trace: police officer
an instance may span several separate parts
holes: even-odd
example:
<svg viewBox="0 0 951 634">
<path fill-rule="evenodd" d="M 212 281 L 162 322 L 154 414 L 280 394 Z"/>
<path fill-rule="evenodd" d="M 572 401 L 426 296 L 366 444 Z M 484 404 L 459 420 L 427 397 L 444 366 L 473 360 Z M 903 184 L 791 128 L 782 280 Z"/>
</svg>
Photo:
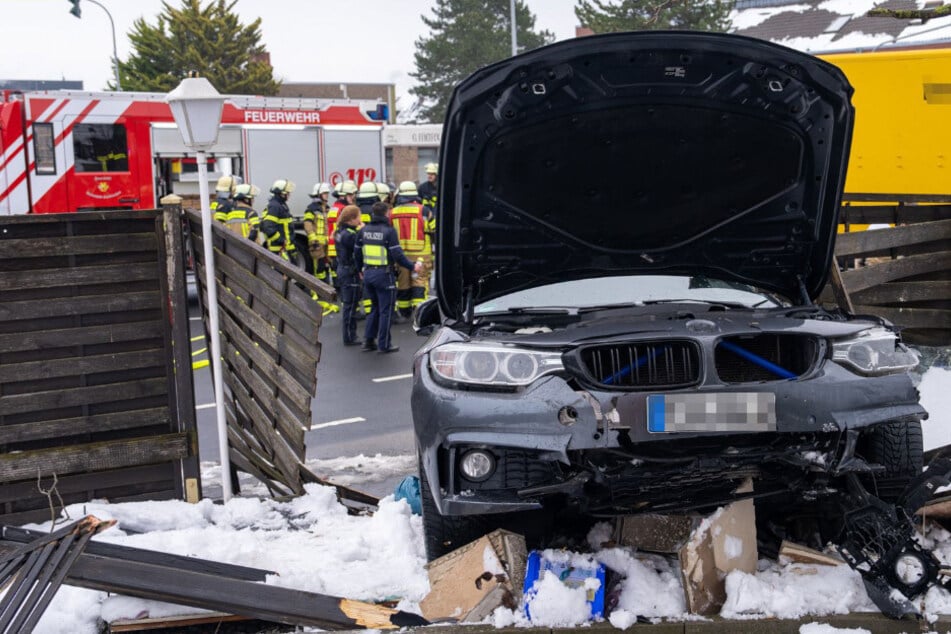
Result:
<svg viewBox="0 0 951 634">
<path fill-rule="evenodd" d="M 381 201 L 381 193 L 377 183 L 366 181 L 361 184 L 355 198 L 355 203 L 361 210 L 360 219 L 363 224 L 367 224 L 371 222 L 372 212 L 373 205 Z M 362 319 L 369 315 L 371 308 L 371 299 L 368 294 L 366 286 L 364 284 L 361 306 L 362 312 L 358 313 L 357 319 Z"/>
<path fill-rule="evenodd" d="M 209 205 L 215 220 L 226 224 L 228 215 L 233 207 L 233 195 L 237 186 L 241 183 L 241 178 L 231 175 L 226 175 L 221 177 L 217 180 L 216 187 L 216 199 Z"/>
<path fill-rule="evenodd" d="M 354 205 L 350 205 L 343 208 L 338 217 L 337 230 L 334 238 L 337 245 L 336 270 L 336 277 L 339 289 L 341 301 L 342 328 L 343 344 L 348 347 L 363 343 L 356 337 L 356 305 L 360 295 L 360 279 L 355 257 L 355 246 L 359 224 L 360 209 Z"/>
<path fill-rule="evenodd" d="M 250 184 L 240 184 L 235 188 L 234 197 L 234 208 L 228 212 L 226 222 L 228 228 L 253 241 L 257 242 L 259 231 L 260 217 L 253 208 L 254 197 L 259 193 L 259 188 Z"/>
<path fill-rule="evenodd" d="M 375 349 L 382 353 L 396 352 L 399 348 L 391 343 L 390 330 L 395 294 L 395 282 L 392 268 L 394 264 L 410 270 L 418 270 L 420 266 L 412 262 L 404 255 L 395 231 L 388 220 L 389 205 L 379 201 L 372 206 L 371 222 L 358 231 L 355 246 L 355 257 L 357 264 L 363 269 L 363 280 L 365 292 L 369 295 L 372 303 L 372 309 L 367 318 L 364 337 L 363 350 L 368 351 Z"/>
<path fill-rule="evenodd" d="M 417 191 L 416 184 L 412 181 L 403 181 L 397 188 L 396 205 L 390 212 L 391 222 L 397 233 L 401 247 L 409 259 L 418 261 L 423 265 L 420 274 L 412 279 L 409 270 L 400 267 L 397 278 L 397 292 L 396 296 L 397 322 L 410 318 L 413 307 L 422 303 L 428 295 L 428 269 L 426 265 L 431 264 L 432 256 L 425 228 L 422 205 Z"/>
<path fill-rule="evenodd" d="M 294 218 L 290 212 L 287 202 L 290 193 L 294 191 L 295 185 L 292 181 L 285 179 L 278 179 L 273 184 L 270 191 L 272 195 L 262 218 L 260 228 L 266 239 L 266 245 L 271 252 L 279 255 L 293 264 L 299 266 L 297 250 L 294 243 L 292 225 Z"/>
</svg>

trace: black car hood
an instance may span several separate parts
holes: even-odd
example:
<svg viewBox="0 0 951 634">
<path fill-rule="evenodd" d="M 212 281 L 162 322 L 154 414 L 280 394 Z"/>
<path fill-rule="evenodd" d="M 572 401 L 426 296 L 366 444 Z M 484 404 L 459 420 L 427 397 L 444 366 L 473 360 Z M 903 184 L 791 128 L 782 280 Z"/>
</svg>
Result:
<svg viewBox="0 0 951 634">
<path fill-rule="evenodd" d="M 594 276 L 647 273 L 696 274 L 754 285 L 790 298 L 816 297 L 824 286 L 830 265 L 853 125 L 852 89 L 841 70 L 812 56 L 760 40 L 725 34 L 647 31 L 577 38 L 532 51 L 482 69 L 459 84 L 451 97 L 441 142 L 436 280 L 441 311 L 452 319 L 463 319 L 471 305 L 527 287 Z"/>
</svg>

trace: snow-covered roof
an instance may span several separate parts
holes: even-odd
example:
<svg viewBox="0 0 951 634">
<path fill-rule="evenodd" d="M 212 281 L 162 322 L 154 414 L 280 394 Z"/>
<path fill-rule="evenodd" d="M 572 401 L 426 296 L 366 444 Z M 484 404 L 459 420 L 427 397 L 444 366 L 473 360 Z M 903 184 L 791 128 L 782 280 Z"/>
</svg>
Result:
<svg viewBox="0 0 951 634">
<path fill-rule="evenodd" d="M 930 0 L 803 0 L 795 1 L 771 0 L 740 0 L 731 14 L 732 25 L 731 32 L 767 40 L 810 53 L 857 51 L 896 46 L 915 46 L 941 44 L 951 45 L 951 16 L 931 19 L 922 24 L 920 20 L 897 19 L 892 17 L 867 17 L 868 11 L 874 8 L 899 9 L 919 9 L 932 8 L 935 4 Z"/>
</svg>

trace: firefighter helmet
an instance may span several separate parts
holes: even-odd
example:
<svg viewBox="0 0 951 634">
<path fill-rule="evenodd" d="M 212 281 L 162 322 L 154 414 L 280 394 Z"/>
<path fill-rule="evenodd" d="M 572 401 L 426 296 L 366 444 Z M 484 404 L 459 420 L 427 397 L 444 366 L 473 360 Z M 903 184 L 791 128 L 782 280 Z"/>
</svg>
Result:
<svg viewBox="0 0 951 634">
<path fill-rule="evenodd" d="M 227 192 L 233 194 L 236 188 L 241 182 L 241 178 L 231 175 L 221 176 L 217 181 L 216 186 L 216 192 Z"/>
<path fill-rule="evenodd" d="M 250 201 L 257 196 L 260 190 L 255 186 L 251 184 L 240 184 L 235 188 L 234 197 L 237 200 L 243 200 Z"/>
<path fill-rule="evenodd" d="M 380 201 L 386 202 L 391 191 L 391 189 L 388 184 L 384 183 L 376 183 L 377 191 Z"/>
<path fill-rule="evenodd" d="M 416 185 L 413 181 L 404 181 L 399 184 L 398 191 L 398 195 L 403 196 L 407 196 L 414 197 L 419 195 Z"/>
<path fill-rule="evenodd" d="M 309 197 L 317 197 L 325 193 L 331 193 L 331 187 L 329 183 L 323 182 L 315 184 Z"/>
<path fill-rule="evenodd" d="M 292 181 L 285 179 L 277 179 L 273 184 L 270 190 L 271 193 L 278 194 L 286 196 L 293 192 L 296 186 Z"/>
<path fill-rule="evenodd" d="M 342 195 L 356 194 L 358 191 L 358 189 L 355 182 L 351 180 L 347 180 L 338 185 L 338 192 Z"/>
<path fill-rule="evenodd" d="M 377 184 L 371 181 L 366 181 L 360 185 L 357 194 L 357 198 L 363 198 L 378 197 L 379 193 Z"/>
<path fill-rule="evenodd" d="M 427 174 L 438 174 L 438 166 L 435 162 L 426 164 L 424 169 Z"/>
</svg>

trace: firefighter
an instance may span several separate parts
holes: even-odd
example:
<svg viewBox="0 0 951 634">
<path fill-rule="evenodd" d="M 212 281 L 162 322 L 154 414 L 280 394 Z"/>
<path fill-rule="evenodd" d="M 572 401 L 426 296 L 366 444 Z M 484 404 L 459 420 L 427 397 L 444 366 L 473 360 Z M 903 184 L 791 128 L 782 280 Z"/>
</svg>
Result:
<svg viewBox="0 0 951 634">
<path fill-rule="evenodd" d="M 358 231 L 355 243 L 355 259 L 357 264 L 363 271 L 364 292 L 371 298 L 372 308 L 367 320 L 364 336 L 363 351 L 370 351 L 375 349 L 382 353 L 398 352 L 399 347 L 392 344 L 390 337 L 390 330 L 395 294 L 395 283 L 392 267 L 395 265 L 418 272 L 420 265 L 409 260 L 403 252 L 396 234 L 388 219 L 389 207 L 386 203 L 378 201 L 372 205 L 371 222 Z"/>
<path fill-rule="evenodd" d="M 327 252 L 328 239 L 326 215 L 329 209 L 328 199 L 331 189 L 329 183 L 316 183 L 313 188 L 310 196 L 312 200 L 305 210 L 303 217 L 303 225 L 307 238 L 310 272 L 318 279 L 328 284 L 332 283 Z M 334 304 L 323 300 L 317 300 L 322 307 L 324 314 L 336 312 L 340 309 Z"/>
<path fill-rule="evenodd" d="M 409 318 L 413 309 L 424 301 L 428 296 L 428 271 L 431 266 L 432 256 L 425 228 L 424 210 L 414 181 L 403 181 L 397 189 L 396 204 L 390 214 L 392 224 L 397 233 L 401 247 L 408 258 L 421 264 L 419 275 L 411 276 L 409 271 L 403 268 L 399 269 L 397 279 L 396 310 L 398 322 Z"/>
<path fill-rule="evenodd" d="M 427 180 L 419 185 L 418 189 L 424 209 L 424 216 L 426 219 L 426 232 L 430 245 L 430 252 L 434 254 L 435 248 L 436 214 L 436 210 L 438 199 L 438 167 L 436 163 L 428 163 L 425 167 Z M 426 269 L 431 275 L 433 259 L 429 258 L 430 266 Z"/>
<path fill-rule="evenodd" d="M 297 250 L 293 238 L 293 231 L 292 224 L 295 218 L 291 215 L 287 202 L 289 194 L 294 191 L 295 185 L 292 181 L 285 179 L 277 179 L 269 190 L 272 195 L 261 219 L 260 228 L 265 237 L 266 244 L 269 250 L 295 265 L 299 266 Z"/>
<path fill-rule="evenodd" d="M 328 238 L 327 253 L 333 266 L 333 261 L 336 256 L 335 240 L 336 226 L 338 215 L 342 209 L 348 205 L 354 205 L 355 194 L 357 193 L 357 185 L 351 180 L 346 180 L 337 186 L 334 194 L 337 199 L 327 213 L 327 232 Z"/>
<path fill-rule="evenodd" d="M 234 208 L 228 212 L 226 222 L 228 228 L 253 241 L 257 242 L 259 233 L 260 217 L 253 208 L 253 201 L 260 189 L 253 185 L 242 183 L 235 188 L 234 195 Z"/>
<path fill-rule="evenodd" d="M 359 273 L 354 256 L 357 233 L 360 222 L 359 217 L 360 213 L 359 208 L 354 205 L 347 205 L 340 213 L 338 217 L 337 231 L 334 237 L 335 241 L 338 246 L 336 262 L 335 277 L 338 283 L 341 301 L 342 329 L 343 345 L 348 346 L 360 345 L 362 342 L 356 337 L 356 305 L 361 294 Z"/>
<path fill-rule="evenodd" d="M 369 224 L 372 216 L 372 208 L 375 203 L 381 202 L 378 184 L 370 181 L 366 181 L 361 184 L 355 198 L 355 204 L 359 207 L 361 212 L 360 219 L 362 224 Z M 358 312 L 357 319 L 362 319 L 369 315 L 371 308 L 371 299 L 367 291 L 366 285 L 364 285 L 363 294 L 361 302 L 361 306 L 362 312 Z"/>
<path fill-rule="evenodd" d="M 210 205 L 214 220 L 218 221 L 226 224 L 228 215 L 233 207 L 233 197 L 236 187 L 241 182 L 241 178 L 231 175 L 226 175 L 220 177 L 217 181 L 215 190 L 216 192 L 216 198 Z"/>
</svg>

